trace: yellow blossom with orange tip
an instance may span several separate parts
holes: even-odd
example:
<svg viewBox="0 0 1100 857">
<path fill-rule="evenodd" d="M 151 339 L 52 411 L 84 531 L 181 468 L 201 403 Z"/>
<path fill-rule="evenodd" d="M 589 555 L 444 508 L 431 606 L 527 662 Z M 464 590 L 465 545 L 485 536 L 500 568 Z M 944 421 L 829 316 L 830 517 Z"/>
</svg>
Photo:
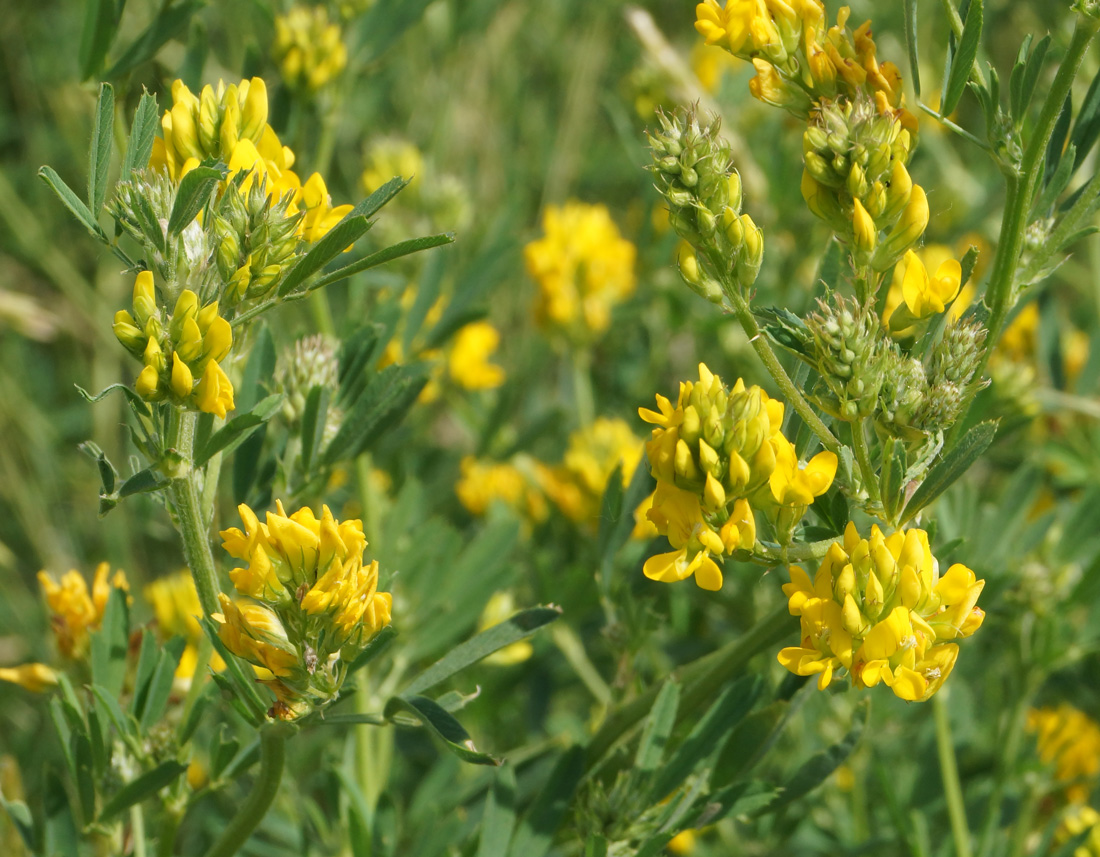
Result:
<svg viewBox="0 0 1100 857">
<path fill-rule="evenodd" d="M 0 668 L 0 680 L 16 684 L 33 693 L 42 693 L 58 685 L 58 679 L 56 671 L 44 664 L 38 663 L 29 663 L 20 666 Z"/>
<path fill-rule="evenodd" d="M 856 687 L 873 687 L 881 682 L 906 701 L 924 701 L 937 691 L 953 668 L 959 647 L 950 640 L 970 636 L 981 624 L 985 614 L 975 605 L 984 585 L 969 568 L 956 563 L 941 577 L 925 531 L 913 528 L 886 536 L 874 525 L 869 538 L 860 538 L 854 524 L 848 523 L 842 543 L 832 543 L 813 580 L 801 568 L 791 567 L 791 582 L 783 586 L 791 615 L 800 616 L 801 645 L 782 649 L 777 657 L 782 665 L 797 675 L 818 675 L 818 688 L 825 689 L 839 671 L 846 669 Z"/>
<path fill-rule="evenodd" d="M 1045 764 L 1053 764 L 1054 779 L 1064 787 L 1066 799 L 1071 803 L 1086 803 L 1100 775 L 1100 725 L 1083 711 L 1063 702 L 1058 706 L 1033 709 L 1027 713 L 1027 730 L 1036 734 L 1037 746 L 1040 760 Z"/>
<path fill-rule="evenodd" d="M 47 572 L 39 571 L 38 578 L 51 614 L 50 620 L 60 652 L 66 657 L 80 657 L 86 652 L 89 640 L 88 632 L 100 628 L 112 588 L 119 589 L 125 593 L 129 593 L 129 585 L 124 573 L 120 569 L 111 577 L 108 562 L 101 562 L 96 567 L 90 594 L 84 578 L 77 570 L 70 570 L 57 581 Z"/>
</svg>

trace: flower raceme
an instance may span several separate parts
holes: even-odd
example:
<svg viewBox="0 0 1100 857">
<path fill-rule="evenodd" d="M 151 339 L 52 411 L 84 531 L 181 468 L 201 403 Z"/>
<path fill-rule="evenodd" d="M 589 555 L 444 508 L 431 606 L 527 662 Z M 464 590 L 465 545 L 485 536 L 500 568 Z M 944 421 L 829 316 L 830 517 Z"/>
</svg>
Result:
<svg viewBox="0 0 1100 857">
<path fill-rule="evenodd" d="M 658 410 L 639 409 L 641 418 L 655 426 L 646 448 L 650 468 L 658 484 L 647 516 L 675 550 L 649 558 L 643 572 L 652 579 L 670 582 L 694 576 L 699 587 L 715 590 L 722 586 L 722 575 L 713 557 L 728 556 L 738 549 L 751 551 L 757 538 L 753 506 L 781 519 L 796 523 L 812 500 L 828 489 L 836 472 L 836 456 L 830 452 L 819 453 L 806 467 L 801 466 L 793 447 L 780 432 L 785 407 L 757 386 L 746 387 L 740 378 L 731 390 L 703 364 L 699 365 L 699 382 L 681 382 L 677 404 L 658 394 Z"/>
<path fill-rule="evenodd" d="M 631 295 L 635 288 L 635 246 L 621 236 L 606 207 L 571 201 L 562 206 L 548 206 L 543 217 L 544 236 L 526 245 L 524 253 L 527 270 L 540 288 L 535 314 L 541 324 L 584 342 L 609 329 L 613 307 Z"/>
<path fill-rule="evenodd" d="M 324 7 L 295 6 L 286 14 L 275 18 L 275 37 L 274 54 L 283 78 L 291 88 L 313 92 L 317 92 L 338 76 L 347 64 L 347 50 L 342 40 L 339 24 L 329 22 L 328 13 Z"/>
<path fill-rule="evenodd" d="M 229 650 L 271 673 L 268 683 L 278 699 L 277 716 L 291 719 L 309 710 L 310 705 L 335 700 L 351 661 L 390 620 L 392 599 L 389 593 L 378 592 L 378 562 L 363 563 L 363 553 L 367 545 L 359 520 L 336 521 L 326 505 L 318 519 L 307 506 L 288 516 L 278 500 L 275 513 L 269 512 L 263 524 L 246 504 L 238 507 L 245 529 L 233 528 L 221 532 L 224 548 L 234 557 L 249 563 L 229 572 L 237 592 L 260 603 L 236 602 L 221 594 L 222 613 L 213 616 L 220 625 L 219 636 Z"/>
<path fill-rule="evenodd" d="M 80 658 L 86 653 L 89 641 L 89 632 L 100 627 L 112 589 L 119 589 L 128 595 L 129 585 L 125 574 L 119 569 L 111 577 L 109 563 L 101 562 L 96 567 L 90 593 L 83 576 L 77 570 L 70 570 L 57 581 L 48 572 L 40 571 L 38 577 L 51 615 L 50 620 L 60 652 L 67 658 Z"/>
<path fill-rule="evenodd" d="M 958 653 L 958 646 L 950 641 L 971 635 L 982 623 L 985 613 L 975 605 L 984 585 L 966 565 L 953 564 L 942 577 L 923 530 L 911 529 L 886 536 L 874 525 L 869 538 L 861 538 L 853 523 L 849 523 L 842 543 L 832 544 L 812 581 L 802 568 L 791 567 L 791 582 L 783 586 L 791 614 L 801 617 L 801 646 L 781 649 L 777 659 L 791 672 L 802 676 L 818 675 L 818 688 L 825 689 L 839 670 L 846 669 L 856 687 L 872 687 L 882 682 L 904 701 L 924 701 L 936 692 L 950 673 Z"/>
<path fill-rule="evenodd" d="M 1036 734 L 1039 757 L 1044 764 L 1054 763 L 1054 779 L 1065 788 L 1066 799 L 1071 803 L 1086 803 L 1100 773 L 1100 725 L 1082 711 L 1064 702 L 1056 707 L 1046 707 L 1029 711 L 1027 719 L 1027 729 Z"/>
<path fill-rule="evenodd" d="M 135 383 L 137 393 L 149 402 L 166 400 L 224 418 L 234 407 L 234 392 L 232 384 L 220 364 L 228 355 L 233 341 L 231 325 L 219 313 L 216 299 L 202 307 L 196 293 L 187 288 L 180 292 L 170 316 L 158 307 L 152 271 L 143 271 L 136 276 L 131 313 L 123 309 L 117 312 L 114 321 L 114 334 L 129 352 L 143 361 L 144 366 Z"/>
</svg>

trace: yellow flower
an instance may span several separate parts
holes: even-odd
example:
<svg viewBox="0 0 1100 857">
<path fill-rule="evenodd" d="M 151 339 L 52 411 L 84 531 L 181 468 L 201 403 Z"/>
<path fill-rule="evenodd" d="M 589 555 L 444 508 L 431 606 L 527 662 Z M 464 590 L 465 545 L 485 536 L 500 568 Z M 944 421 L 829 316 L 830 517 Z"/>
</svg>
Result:
<svg viewBox="0 0 1100 857">
<path fill-rule="evenodd" d="M 1055 843 L 1061 845 L 1086 831 L 1090 831 L 1083 844 L 1074 851 L 1074 857 L 1095 857 L 1100 854 L 1100 814 L 1090 806 L 1074 803 L 1067 807 L 1064 811 L 1061 822 L 1054 836 Z"/>
<path fill-rule="evenodd" d="M 194 391 L 197 407 L 203 412 L 213 414 L 221 419 L 225 419 L 227 412 L 235 408 L 234 391 L 231 381 L 216 361 L 211 360 L 207 365 L 202 377 Z"/>
<path fill-rule="evenodd" d="M 546 494 L 568 518 L 579 523 L 595 523 L 609 478 L 617 467 L 621 466 L 621 476 L 624 487 L 628 484 L 642 456 L 643 445 L 624 420 L 602 417 L 570 434 L 568 448 L 559 467 L 539 467 L 540 482 Z"/>
<path fill-rule="evenodd" d="M 975 605 L 984 584 L 965 566 L 954 564 L 941 579 L 924 530 L 914 529 L 885 536 L 873 525 L 870 538 L 862 539 L 851 522 L 841 543 L 831 545 L 813 580 L 799 567 L 791 567 L 791 582 L 783 586 L 791 614 L 801 617 L 801 645 L 782 649 L 777 658 L 789 671 L 801 675 L 818 675 L 818 688 L 825 689 L 839 669 L 847 669 L 856 687 L 872 687 L 882 682 L 903 700 L 920 701 L 934 695 L 953 668 L 959 648 L 953 643 L 941 642 L 971 635 L 980 626 L 985 615 Z"/>
<path fill-rule="evenodd" d="M 775 453 L 776 466 L 769 479 L 770 490 L 775 502 L 782 506 L 809 506 L 815 498 L 825 493 L 831 485 L 838 466 L 838 457 L 830 451 L 821 451 L 804 465 L 800 465 L 794 446 L 781 434 L 777 434 L 771 440 Z"/>
<path fill-rule="evenodd" d="M 109 581 L 110 567 L 107 562 L 101 562 L 95 569 L 91 594 L 82 575 L 75 570 L 71 570 L 62 576 L 59 583 L 46 571 L 39 571 L 38 578 L 51 614 L 51 624 L 61 653 L 67 657 L 81 657 L 86 651 L 88 643 L 88 632 L 99 628 L 105 611 L 111 589 L 116 588 L 128 593 L 129 585 L 123 572 L 119 569 Z"/>
<path fill-rule="evenodd" d="M 948 304 L 958 295 L 961 283 L 961 264 L 951 257 L 940 263 L 934 276 L 930 277 L 923 261 L 914 251 L 908 249 L 900 265 L 904 266 L 902 277 L 902 290 L 905 303 L 912 317 L 918 320 L 943 312 Z"/>
<path fill-rule="evenodd" d="M 882 315 L 883 324 L 888 325 L 893 312 L 904 303 L 903 284 L 908 268 L 907 261 L 908 253 L 904 259 L 895 266 Z M 936 270 L 953 258 L 952 249 L 942 244 L 928 244 L 916 252 L 917 257 L 923 264 L 926 270 Z M 965 290 L 971 293 L 969 297 L 961 292 L 950 308 L 952 320 L 957 320 L 972 299 L 972 286 L 968 285 Z"/>
<path fill-rule="evenodd" d="M 339 24 L 330 23 L 326 9 L 321 6 L 312 7 L 295 6 L 287 14 L 275 18 L 275 34 L 274 57 L 284 79 L 290 87 L 316 92 L 332 80 L 346 67 L 348 50 L 342 41 Z"/>
<path fill-rule="evenodd" d="M 17 667 L 5 668 L 0 668 L 0 680 L 16 684 L 33 693 L 42 693 L 58 685 L 57 673 L 47 665 L 39 663 L 29 663 Z"/>
<path fill-rule="evenodd" d="M 204 635 L 200 622 L 203 612 L 191 573 L 185 570 L 157 579 L 145 587 L 143 594 L 152 607 L 162 639 L 180 636 L 186 640 L 186 646 L 175 674 L 177 680 L 186 688 L 193 677 L 197 663 L 198 646 Z M 212 652 L 210 660 L 210 667 L 219 672 L 225 668 L 225 663 L 217 652 Z"/>
<path fill-rule="evenodd" d="M 758 0 L 726 0 L 724 7 L 719 5 L 718 0 L 706 0 L 696 6 L 696 17 L 695 28 L 704 38 L 708 45 L 720 45 L 736 55 L 751 38 L 751 26 L 762 5 Z"/>
<path fill-rule="evenodd" d="M 488 322 L 481 321 L 466 325 L 460 329 L 456 335 L 448 356 L 448 374 L 462 388 L 468 390 L 492 389 L 501 385 L 505 379 L 504 369 L 488 361 L 499 345 L 500 335 L 496 328 Z"/>
<path fill-rule="evenodd" d="M 509 619 L 516 611 L 513 595 L 507 591 L 497 591 L 490 598 L 480 616 L 477 628 L 479 633 Z M 529 641 L 524 639 L 509 645 L 484 658 L 484 663 L 501 666 L 507 666 L 523 662 L 529 659 L 533 652 L 533 647 Z"/>
<path fill-rule="evenodd" d="M 632 294 L 635 288 L 635 246 L 621 236 L 606 207 L 571 201 L 562 206 L 548 206 L 543 217 L 544 236 L 526 245 L 524 254 L 527 270 L 539 287 L 536 316 L 540 324 L 584 340 L 604 332 L 610 325 L 612 307 Z"/>
<path fill-rule="evenodd" d="M 548 512 L 545 499 L 537 486 L 545 481 L 538 465 L 533 468 L 534 474 L 526 473 L 526 461 L 521 459 L 514 463 L 497 463 L 480 461 L 471 456 L 465 456 L 460 463 L 460 476 L 454 491 L 463 505 L 472 515 L 485 515 L 494 501 L 500 501 L 537 522 L 545 519 Z"/>
<path fill-rule="evenodd" d="M 298 232 L 306 242 L 313 243 L 319 241 L 354 208 L 349 204 L 333 207 L 326 185 L 319 173 L 313 173 L 302 188 L 301 206 L 305 213 Z"/>
<path fill-rule="evenodd" d="M 1032 709 L 1028 714 L 1027 729 L 1037 734 L 1037 744 L 1040 760 L 1045 764 L 1054 763 L 1054 779 L 1064 787 L 1067 800 L 1072 803 L 1083 803 L 1087 801 L 1100 773 L 1100 725 L 1081 710 L 1064 703 L 1054 707 Z"/>
</svg>

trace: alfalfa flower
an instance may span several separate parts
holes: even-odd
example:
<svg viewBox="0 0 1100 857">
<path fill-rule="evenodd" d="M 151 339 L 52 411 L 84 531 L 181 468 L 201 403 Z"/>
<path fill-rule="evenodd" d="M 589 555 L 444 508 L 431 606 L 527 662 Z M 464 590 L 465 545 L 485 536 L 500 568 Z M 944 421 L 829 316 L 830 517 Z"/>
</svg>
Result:
<svg viewBox="0 0 1100 857">
<path fill-rule="evenodd" d="M 33 693 L 43 693 L 58 685 L 58 677 L 57 672 L 47 665 L 40 663 L 29 663 L 14 667 L 0 668 L 0 681 L 4 681 L 18 685 Z"/>
<path fill-rule="evenodd" d="M 274 56 L 284 80 L 290 88 L 317 92 L 340 74 L 347 64 L 347 49 L 342 40 L 338 23 L 330 23 L 326 9 L 321 6 L 312 7 L 294 6 L 288 13 L 275 18 L 275 35 Z"/>
<path fill-rule="evenodd" d="M 40 571 L 38 576 L 50 614 L 50 621 L 59 649 L 63 656 L 73 658 L 81 657 L 86 653 L 89 641 L 89 632 L 100 627 L 112 589 L 119 589 L 128 594 L 129 585 L 124 573 L 118 569 L 112 577 L 108 562 L 100 562 L 95 570 L 92 587 L 90 592 L 83 576 L 76 569 L 63 574 L 59 581 L 45 571 Z"/>
<path fill-rule="evenodd" d="M 621 235 L 605 206 L 571 201 L 561 206 L 549 206 L 543 214 L 543 236 L 527 244 L 524 253 L 527 270 L 539 287 L 535 316 L 542 325 L 584 342 L 606 331 L 610 325 L 612 308 L 632 294 L 635 288 L 635 246 Z"/>
<path fill-rule="evenodd" d="M 854 524 L 849 523 L 842 543 L 833 543 L 812 580 L 802 568 L 791 567 L 791 582 L 783 586 L 791 614 L 801 617 L 801 645 L 782 649 L 777 658 L 790 671 L 802 676 L 818 675 L 818 688 L 827 688 L 836 673 L 846 669 L 856 687 L 871 687 L 883 682 L 901 699 L 917 702 L 928 698 L 940 688 L 953 667 L 959 650 L 953 639 L 970 636 L 982 623 L 985 613 L 975 605 L 984 585 L 967 566 L 954 564 L 941 576 L 924 531 L 913 528 L 886 536 L 874 525 L 869 538 L 860 538 Z"/>
<path fill-rule="evenodd" d="M 279 501 L 263 523 L 246 504 L 238 507 L 245 529 L 231 528 L 222 532 L 223 546 L 233 557 L 249 562 L 229 572 L 238 593 L 261 603 L 239 602 L 221 594 L 222 612 L 213 617 L 219 624 L 219 637 L 230 651 L 273 674 L 268 683 L 280 704 L 274 708 L 278 717 L 296 718 L 311 706 L 336 699 L 351 662 L 390 620 L 392 601 L 390 594 L 378 591 L 378 561 L 364 563 L 363 553 L 367 545 L 360 520 L 336 521 L 326 505 L 318 519 L 308 506 L 288 515 Z"/>
<path fill-rule="evenodd" d="M 1084 712 L 1070 705 L 1064 703 L 1057 706 L 1032 709 L 1027 716 L 1027 730 L 1036 733 L 1037 747 L 1040 760 L 1047 765 L 1053 763 L 1055 781 L 1064 787 L 1066 799 L 1071 803 L 1083 803 L 1087 801 L 1100 773 L 1100 725 Z"/>
<path fill-rule="evenodd" d="M 464 325 L 454 337 L 447 358 L 447 371 L 450 378 L 460 387 L 466 390 L 492 389 L 500 386 L 505 381 L 505 370 L 489 360 L 499 345 L 500 333 L 490 322 L 480 321 Z"/>
<path fill-rule="evenodd" d="M 922 320 L 932 315 L 944 312 L 948 304 L 955 299 L 960 290 L 962 271 L 959 261 L 953 258 L 944 259 L 937 267 L 934 274 L 930 275 L 921 258 L 913 250 L 908 250 L 898 267 L 902 270 L 901 277 L 902 295 L 910 317 L 915 320 Z"/>
</svg>

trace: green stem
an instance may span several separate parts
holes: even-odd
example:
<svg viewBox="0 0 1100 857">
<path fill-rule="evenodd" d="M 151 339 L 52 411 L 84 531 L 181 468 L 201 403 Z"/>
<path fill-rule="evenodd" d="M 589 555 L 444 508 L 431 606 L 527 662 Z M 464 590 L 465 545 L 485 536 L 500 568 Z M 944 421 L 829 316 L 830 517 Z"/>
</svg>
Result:
<svg viewBox="0 0 1100 857">
<path fill-rule="evenodd" d="M 166 808 L 163 815 L 158 833 L 158 839 L 156 853 L 157 857 L 172 857 L 175 849 L 176 836 L 181 820 L 182 812 L 171 808 Z"/>
<path fill-rule="evenodd" d="M 838 537 L 812 542 L 780 547 L 776 550 L 758 540 L 754 549 L 754 559 L 760 559 L 771 565 L 785 564 L 789 561 L 798 562 L 808 560 L 814 560 L 823 558 L 833 544 L 839 542 L 842 537 Z"/>
<path fill-rule="evenodd" d="M 986 342 L 976 377 L 983 376 L 992 352 L 1000 337 L 1006 316 L 1013 304 L 1015 277 L 1023 250 L 1024 237 L 1029 221 L 1030 208 L 1041 174 L 1046 151 L 1055 125 L 1088 47 L 1100 28 L 1100 20 L 1079 15 L 1067 53 L 1059 67 L 1017 172 L 1011 165 L 1005 166 L 1007 192 L 998 245 L 985 300 L 990 312 Z M 948 442 L 949 449 L 963 428 L 966 414 L 978 389 L 974 389 L 966 398 Z"/>
<path fill-rule="evenodd" d="M 881 505 L 878 480 L 872 465 L 869 449 L 866 438 L 866 418 L 862 418 L 851 425 L 852 431 L 853 447 L 862 477 L 863 486 L 867 492 L 872 505 Z"/>
<path fill-rule="evenodd" d="M 726 682 L 742 673 L 751 657 L 774 645 L 794 631 L 796 626 L 785 603 L 776 608 L 740 637 L 717 650 L 677 669 L 673 674 L 682 682 L 680 710 L 689 712 L 701 710 L 712 697 L 716 696 Z M 655 684 L 647 692 L 620 706 L 611 713 L 588 745 L 586 769 L 590 773 L 617 742 L 644 718 L 651 708 L 660 688 L 660 684 Z"/>
<path fill-rule="evenodd" d="M 191 469 L 197 413 L 184 412 L 179 415 L 174 447 L 183 460 L 184 474 L 172 480 L 169 489 L 170 498 L 176 512 L 176 525 L 182 540 L 185 559 L 191 571 L 203 610 L 207 616 L 220 610 L 218 595 L 220 591 L 216 569 L 211 548 L 207 523 L 202 513 L 202 505 L 198 482 L 201 473 Z"/>
<path fill-rule="evenodd" d="M 136 804 L 130 809 L 131 831 L 131 837 L 133 846 L 132 857 L 145 857 L 146 853 L 146 849 L 145 828 L 143 811 L 140 804 Z"/>
<path fill-rule="evenodd" d="M 734 288 L 725 290 L 733 305 L 735 313 L 752 346 L 781 392 L 810 429 L 819 439 L 825 448 L 839 455 L 841 444 L 812 408 L 795 385 L 783 367 L 757 323 L 747 302 Z"/>
<path fill-rule="evenodd" d="M 279 724 L 262 729 L 260 736 L 261 766 L 251 793 L 215 843 L 207 853 L 206 857 L 233 857 L 245 843 L 263 818 L 278 792 L 284 766 L 286 737 L 284 730 Z"/>
<path fill-rule="evenodd" d="M 591 378 L 591 363 L 589 351 L 582 347 L 576 347 L 571 350 L 572 388 L 577 416 L 577 424 L 582 427 L 591 425 L 595 418 L 595 409 Z"/>
<path fill-rule="evenodd" d="M 933 697 L 937 745 L 945 796 L 955 848 L 955 857 L 971 857 L 972 853 L 964 803 L 959 779 L 947 708 L 944 695 L 940 693 Z"/>
</svg>

